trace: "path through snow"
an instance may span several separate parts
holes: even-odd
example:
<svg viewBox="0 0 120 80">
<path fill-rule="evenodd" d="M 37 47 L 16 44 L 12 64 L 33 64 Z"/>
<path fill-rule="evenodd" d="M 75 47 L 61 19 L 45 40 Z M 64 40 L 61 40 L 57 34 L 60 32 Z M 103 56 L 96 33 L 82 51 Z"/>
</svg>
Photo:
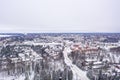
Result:
<svg viewBox="0 0 120 80">
<path fill-rule="evenodd" d="M 80 69 L 75 65 L 71 63 L 73 62 L 69 59 L 67 54 L 71 52 L 70 48 L 66 47 L 63 52 L 64 58 L 64 62 L 65 60 L 66 65 L 70 67 L 73 73 L 73 80 L 89 80 L 87 76 L 86 77 L 86 72 L 81 70 L 82 69 Z"/>
</svg>

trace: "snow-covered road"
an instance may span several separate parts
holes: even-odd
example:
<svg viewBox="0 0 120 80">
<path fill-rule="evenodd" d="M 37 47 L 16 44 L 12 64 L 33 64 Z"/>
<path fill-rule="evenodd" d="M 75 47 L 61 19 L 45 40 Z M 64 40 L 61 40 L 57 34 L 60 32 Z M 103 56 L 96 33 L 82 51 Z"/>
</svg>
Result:
<svg viewBox="0 0 120 80">
<path fill-rule="evenodd" d="M 72 52 L 71 51 L 70 48 L 66 47 L 63 52 L 64 58 L 64 62 L 65 60 L 66 65 L 70 67 L 73 73 L 73 80 L 89 80 L 87 76 L 86 77 L 86 72 L 81 70 L 82 69 L 79 69 L 76 65 L 72 64 L 72 62 L 68 57 L 68 53 Z"/>
</svg>

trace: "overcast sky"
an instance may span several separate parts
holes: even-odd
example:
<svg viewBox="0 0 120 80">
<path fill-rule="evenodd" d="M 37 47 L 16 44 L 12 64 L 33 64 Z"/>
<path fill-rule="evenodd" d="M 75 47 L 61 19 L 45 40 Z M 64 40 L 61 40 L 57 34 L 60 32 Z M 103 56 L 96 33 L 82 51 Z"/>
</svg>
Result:
<svg viewBox="0 0 120 80">
<path fill-rule="evenodd" d="M 0 0 L 0 32 L 120 32 L 120 0 Z"/>
</svg>

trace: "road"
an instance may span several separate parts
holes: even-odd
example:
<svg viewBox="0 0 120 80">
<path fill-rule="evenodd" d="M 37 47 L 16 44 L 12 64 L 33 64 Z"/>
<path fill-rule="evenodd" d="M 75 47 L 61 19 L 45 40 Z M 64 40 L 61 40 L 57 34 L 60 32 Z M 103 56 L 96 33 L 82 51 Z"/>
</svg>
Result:
<svg viewBox="0 0 120 80">
<path fill-rule="evenodd" d="M 68 53 L 72 52 L 71 51 L 69 47 L 65 47 L 64 52 L 63 50 L 64 60 L 66 64 L 66 65 L 70 67 L 73 73 L 73 80 L 89 80 L 89 79 L 86 75 L 86 71 L 83 71 L 77 67 L 77 66 L 72 63 L 72 62 L 68 57 Z"/>
</svg>

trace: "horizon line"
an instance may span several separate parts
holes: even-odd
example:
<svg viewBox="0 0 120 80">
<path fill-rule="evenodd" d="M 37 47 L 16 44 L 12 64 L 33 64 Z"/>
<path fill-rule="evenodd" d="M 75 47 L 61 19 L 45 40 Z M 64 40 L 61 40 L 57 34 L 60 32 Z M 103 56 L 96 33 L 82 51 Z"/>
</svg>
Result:
<svg viewBox="0 0 120 80">
<path fill-rule="evenodd" d="M 50 34 L 54 33 L 58 34 L 59 33 L 72 33 L 70 34 L 74 33 L 72 34 L 76 33 L 80 34 L 81 33 L 98 33 L 102 34 L 107 33 L 120 33 L 120 32 L 0 32 L 0 34 L 33 34 L 31 33 L 35 34 L 46 33 L 46 34 L 49 33 L 49 34 L 52 33 Z"/>
</svg>

